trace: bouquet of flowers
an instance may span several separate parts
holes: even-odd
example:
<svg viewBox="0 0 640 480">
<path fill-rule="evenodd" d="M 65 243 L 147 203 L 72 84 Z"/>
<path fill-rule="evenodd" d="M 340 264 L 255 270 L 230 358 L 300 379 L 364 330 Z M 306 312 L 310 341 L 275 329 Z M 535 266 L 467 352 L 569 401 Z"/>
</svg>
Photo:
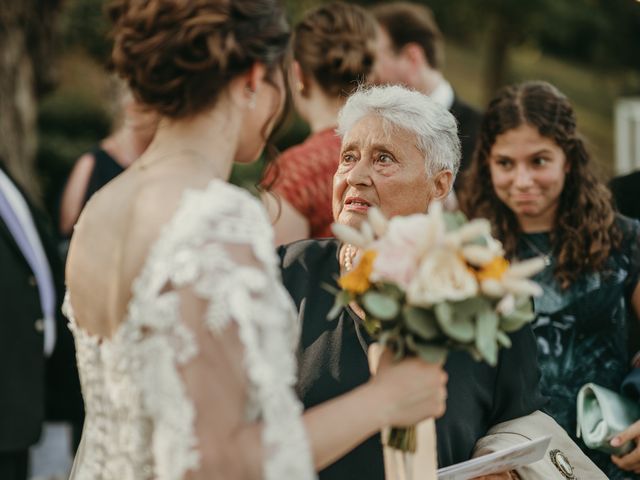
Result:
<svg viewBox="0 0 640 480">
<path fill-rule="evenodd" d="M 506 260 L 501 243 L 492 237 L 489 221 L 482 219 L 468 221 L 462 213 L 443 213 L 440 203 L 433 203 L 428 214 L 418 214 L 387 220 L 375 207 L 369 210 L 368 221 L 363 221 L 360 230 L 334 223 L 333 230 L 337 237 L 347 244 L 347 252 L 354 247 L 360 251 L 358 257 L 352 259 L 352 268 L 339 278 L 338 283 L 342 290 L 337 293 L 334 307 L 328 316 L 335 317 L 346 305 L 355 304 L 364 312 L 364 327 L 379 343 L 390 348 L 398 359 L 415 354 L 429 362 L 442 362 L 451 349 L 465 350 L 478 361 L 482 360 L 493 366 L 497 365 L 499 348 L 512 346 L 508 333 L 519 329 L 534 318 L 531 297 L 542 293 L 541 287 L 527 278 L 544 269 L 544 260 L 537 258 L 513 264 Z M 415 428 L 403 429 L 392 428 L 386 442 L 388 446 L 407 452 L 414 452 L 416 448 Z"/>
</svg>

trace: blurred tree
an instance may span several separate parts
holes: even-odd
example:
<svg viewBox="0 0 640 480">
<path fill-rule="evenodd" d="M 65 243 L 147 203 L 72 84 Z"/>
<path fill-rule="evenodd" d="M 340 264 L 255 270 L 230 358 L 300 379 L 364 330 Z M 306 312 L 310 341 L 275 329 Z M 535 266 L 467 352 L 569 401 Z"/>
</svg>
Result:
<svg viewBox="0 0 640 480">
<path fill-rule="evenodd" d="M 37 142 L 36 128 L 37 100 L 40 96 L 52 88 L 54 76 L 52 48 L 54 44 L 55 19 L 62 0 L 1 0 L 0 5 L 0 85 L 0 156 L 16 179 L 35 197 L 39 197 L 39 190 L 33 168 Z"/>
<path fill-rule="evenodd" d="M 460 0 L 415 0 L 430 7 L 447 39 L 472 46 L 477 49 L 483 44 L 485 57 L 484 78 L 485 97 L 491 97 L 497 89 L 508 81 L 509 63 L 509 50 L 524 43 L 539 48 L 544 52 L 562 58 L 587 63 L 592 67 L 616 70 L 629 68 L 640 70 L 640 2 L 632 0 Z M 364 4 L 375 4 L 377 0 L 360 0 Z"/>
<path fill-rule="evenodd" d="M 109 31 L 110 25 L 105 10 L 105 0 L 70 0 L 60 14 L 61 36 L 64 48 L 68 50 L 75 50 L 81 48 L 100 64 L 105 65 L 109 59 L 111 48 L 111 43 L 109 39 Z"/>
</svg>

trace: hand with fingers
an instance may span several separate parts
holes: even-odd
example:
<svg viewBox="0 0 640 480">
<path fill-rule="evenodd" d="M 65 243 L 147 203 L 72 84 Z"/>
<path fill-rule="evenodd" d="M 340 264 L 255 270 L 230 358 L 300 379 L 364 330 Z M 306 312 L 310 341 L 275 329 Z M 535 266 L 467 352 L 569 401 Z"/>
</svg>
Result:
<svg viewBox="0 0 640 480">
<path fill-rule="evenodd" d="M 411 426 L 426 418 L 439 418 L 445 413 L 447 393 L 446 386 L 448 377 L 444 371 L 441 364 L 428 364 L 418 357 L 408 358 L 396 362 L 391 351 L 385 349 L 380 356 L 376 374 L 372 377 L 371 382 L 375 385 L 382 387 L 381 399 L 385 400 L 379 405 L 385 405 L 382 412 L 386 418 L 385 425 L 401 426 Z"/>
<path fill-rule="evenodd" d="M 631 440 L 635 442 L 635 448 L 624 456 L 618 456 L 612 455 L 611 460 L 620 468 L 624 470 L 640 474 L 640 420 L 637 421 L 611 440 L 611 446 L 616 447 L 622 445 Z"/>
</svg>

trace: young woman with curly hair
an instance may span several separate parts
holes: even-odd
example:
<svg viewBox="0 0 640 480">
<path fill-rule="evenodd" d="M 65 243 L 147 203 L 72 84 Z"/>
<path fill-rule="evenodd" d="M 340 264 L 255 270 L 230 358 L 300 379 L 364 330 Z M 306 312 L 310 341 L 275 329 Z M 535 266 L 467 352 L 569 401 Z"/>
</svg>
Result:
<svg viewBox="0 0 640 480">
<path fill-rule="evenodd" d="M 575 115 L 569 100 L 552 85 L 542 82 L 528 82 L 504 88 L 491 102 L 483 118 L 475 156 L 461 191 L 461 205 L 467 216 L 489 218 L 509 257 L 520 259 L 542 256 L 548 265 L 536 278 L 544 290 L 544 295 L 535 300 L 536 317 L 533 326 L 538 341 L 542 393 L 549 397 L 548 412 L 573 436 L 576 431 L 576 398 L 579 388 L 589 381 L 617 391 L 630 367 L 630 332 L 640 312 L 640 223 L 615 214 L 609 191 L 596 177 L 590 167 L 591 160 L 584 143 L 577 132 Z M 640 467 L 640 449 L 622 458 L 612 458 L 595 451 L 586 452 L 611 479 L 630 478 L 617 466 L 633 471 Z"/>
</svg>

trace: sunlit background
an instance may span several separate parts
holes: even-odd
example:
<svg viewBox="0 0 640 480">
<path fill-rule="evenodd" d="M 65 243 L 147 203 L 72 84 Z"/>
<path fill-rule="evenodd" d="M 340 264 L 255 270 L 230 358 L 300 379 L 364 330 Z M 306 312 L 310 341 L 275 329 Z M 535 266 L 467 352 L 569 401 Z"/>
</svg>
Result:
<svg viewBox="0 0 640 480">
<path fill-rule="evenodd" d="M 569 96 L 575 105 L 581 130 L 590 141 L 604 180 L 626 167 L 616 167 L 616 106 L 628 99 L 640 96 L 640 0 L 430 0 L 423 3 L 431 7 L 446 38 L 446 57 L 445 74 L 461 97 L 481 109 L 500 85 L 527 79 L 543 79 L 553 83 Z M 45 206 L 53 212 L 65 178 L 75 159 L 107 134 L 111 127 L 112 106 L 114 98 L 109 77 L 104 68 L 109 53 L 108 28 L 102 0 L 2 0 L 0 7 L 0 48 L 3 52 L 0 67 L 0 152 L 22 182 L 42 199 Z M 307 128 L 295 118 L 280 143 L 282 147 L 303 139 Z M 29 126 L 32 114 L 19 111 L 30 108 L 30 78 L 36 79 L 37 137 Z M 287 0 L 287 7 L 294 22 L 304 10 L 322 2 L 307 0 Z M 250 185 L 259 173 L 260 165 L 234 171 L 234 181 Z M 636 142 L 636 149 L 640 151 L 640 123 L 619 126 L 618 130 L 632 133 L 624 142 Z M 24 51 L 12 51 L 20 34 L 28 40 Z M 363 1 L 363 6 L 376 3 Z"/>
</svg>

